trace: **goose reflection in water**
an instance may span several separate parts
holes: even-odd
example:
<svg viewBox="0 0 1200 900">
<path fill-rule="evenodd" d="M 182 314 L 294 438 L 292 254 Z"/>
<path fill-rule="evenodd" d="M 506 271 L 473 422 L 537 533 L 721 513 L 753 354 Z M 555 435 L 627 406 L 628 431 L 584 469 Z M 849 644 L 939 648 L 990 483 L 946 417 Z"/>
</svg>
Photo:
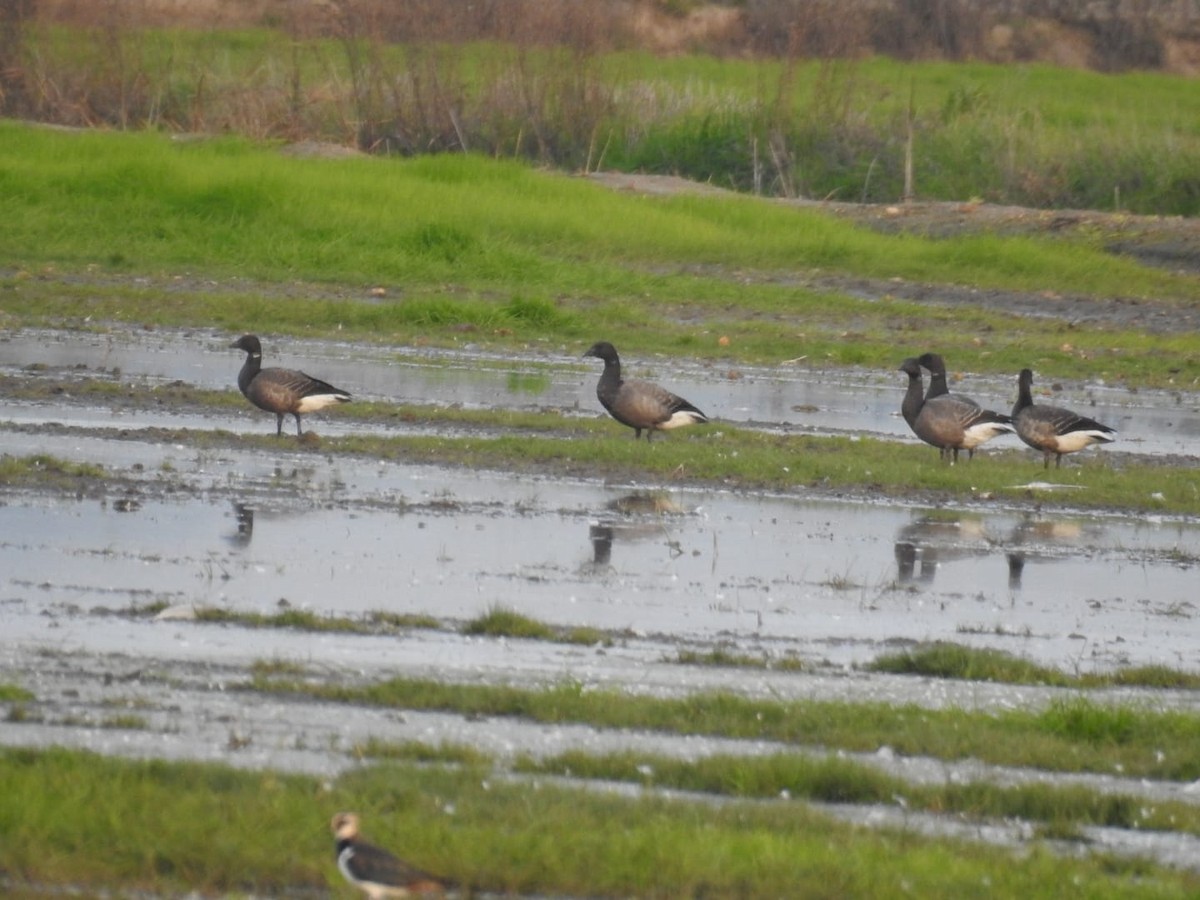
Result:
<svg viewBox="0 0 1200 900">
<path fill-rule="evenodd" d="M 682 515 L 686 511 L 667 494 L 650 492 L 634 492 L 609 501 L 597 521 L 589 525 L 589 540 L 592 546 L 593 556 L 590 564 L 592 568 L 607 569 L 611 564 L 612 547 L 615 541 L 631 542 L 663 537 L 672 557 L 682 553 L 676 541 L 670 540 L 664 524 L 664 517 Z"/>
<path fill-rule="evenodd" d="M 939 566 L 953 561 L 990 555 L 995 549 L 995 542 L 988 533 L 982 519 L 967 517 L 948 518 L 937 516 L 924 516 L 898 529 L 894 544 L 899 583 L 932 584 Z"/>
<path fill-rule="evenodd" d="M 1020 589 L 1027 562 L 1051 562 L 1063 559 L 1081 552 L 1086 552 L 1104 530 L 1097 525 L 1087 525 L 1075 520 L 1044 519 L 1026 516 L 1012 529 L 1006 540 L 1010 589 Z"/>
<path fill-rule="evenodd" d="M 1073 520 L 1047 519 L 1031 516 L 1022 517 L 1005 535 L 990 534 L 984 519 L 967 517 L 924 516 L 904 526 L 897 532 L 894 548 L 899 583 L 927 585 L 932 583 L 940 566 L 953 561 L 984 557 L 996 553 L 1003 553 L 1007 564 L 1009 589 L 1021 588 L 1027 562 L 1054 562 L 1087 551 L 1095 542 L 1102 529 Z"/>
<path fill-rule="evenodd" d="M 248 546 L 253 536 L 255 513 L 254 508 L 246 503 L 239 501 L 233 501 L 233 507 L 234 515 L 237 527 L 236 532 L 228 536 L 229 543 L 239 547 Z"/>
</svg>

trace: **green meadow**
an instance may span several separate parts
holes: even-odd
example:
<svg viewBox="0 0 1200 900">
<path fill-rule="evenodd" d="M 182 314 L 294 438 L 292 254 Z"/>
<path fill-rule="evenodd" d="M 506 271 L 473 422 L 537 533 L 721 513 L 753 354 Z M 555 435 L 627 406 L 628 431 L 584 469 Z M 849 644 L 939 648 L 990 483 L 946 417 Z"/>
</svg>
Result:
<svg viewBox="0 0 1200 900">
<path fill-rule="evenodd" d="M 223 896 L 276 895 L 334 888 L 335 896 L 355 896 L 336 871 L 327 820 L 339 809 L 360 811 L 366 838 L 403 853 L 409 860 L 481 892 L 565 896 L 675 897 L 952 898 L 975 896 L 1182 898 L 1195 895 L 1195 877 L 1103 854 L 1071 860 L 1035 847 L 1013 865 L 1013 851 L 944 838 L 928 839 L 905 827 L 864 829 L 837 822 L 801 803 L 786 800 L 709 803 L 623 796 L 559 787 L 552 780 L 514 781 L 489 769 L 486 760 L 448 748 L 430 753 L 410 748 L 403 759 L 371 765 L 329 780 L 190 763 L 111 759 L 70 751 L 0 750 L 0 785 L 8 802 L 0 808 L 0 865 L 7 897 L 43 896 L 26 884 L 119 884 L 136 891 L 171 894 L 184 891 Z M 775 761 L 776 772 L 801 788 L 808 777 L 802 762 Z M 827 785 L 854 777 L 849 766 L 829 763 L 813 775 Z M 620 778 L 619 760 L 598 760 L 593 770 Z M 1080 808 L 1084 797 L 1057 799 L 1062 808 Z M 664 766 L 663 781 L 684 779 Z"/>
<path fill-rule="evenodd" d="M 1200 297 L 1200 278 L 1150 267 L 1104 251 L 1102 236 L 1059 240 L 977 234 L 945 239 L 881 234 L 820 213 L 747 197 L 640 197 L 515 162 L 459 155 L 398 159 L 311 160 L 281 157 L 275 148 L 234 138 L 180 141 L 158 134 L 69 133 L 0 122 L 0 254 L 0 311 L 6 322 L 100 328 L 105 321 L 315 335 L 398 343 L 472 343 L 513 348 L 542 344 L 580 350 L 603 335 L 629 353 L 689 355 L 722 364 L 807 359 L 810 365 L 857 365 L 891 371 L 907 353 L 935 346 L 951 361 L 968 358 L 974 371 L 1012 373 L 1029 364 L 1043 377 L 1098 377 L 1135 386 L 1193 387 L 1200 376 L 1200 339 L 1192 332 L 1149 333 L 1121 327 L 1073 327 L 1060 320 L 1018 316 L 997 308 L 926 305 L 889 297 L 866 299 L 838 290 L 839 278 L 895 279 L 989 291 L 1131 299 L 1192 306 Z"/>
</svg>

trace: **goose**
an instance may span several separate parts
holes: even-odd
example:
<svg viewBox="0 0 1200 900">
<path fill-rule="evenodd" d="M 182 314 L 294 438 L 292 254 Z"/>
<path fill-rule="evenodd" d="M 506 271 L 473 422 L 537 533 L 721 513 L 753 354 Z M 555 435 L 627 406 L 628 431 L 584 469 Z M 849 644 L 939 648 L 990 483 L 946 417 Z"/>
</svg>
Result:
<svg viewBox="0 0 1200 900">
<path fill-rule="evenodd" d="M 281 368 L 261 368 L 262 349 L 259 337 L 248 333 L 230 346 L 246 352 L 247 357 L 238 375 L 238 386 L 245 397 L 254 405 L 277 416 L 277 435 L 281 435 L 284 416 L 290 414 L 295 417 L 298 437 L 302 435 L 300 414 L 312 412 L 337 403 L 350 401 L 351 397 L 349 393 L 299 371 Z"/>
<path fill-rule="evenodd" d="M 1010 418 L 1006 415 L 983 409 L 972 401 L 954 394 L 945 393 L 931 397 L 927 394 L 922 398 L 922 373 L 919 358 L 907 358 L 898 368 L 910 377 L 901 409 L 903 416 L 918 438 L 939 449 L 940 458 L 957 462 L 959 450 L 967 450 L 969 460 L 973 458 L 974 449 L 999 434 L 1014 432 Z"/>
<path fill-rule="evenodd" d="M 949 394 L 945 364 L 942 355 L 928 352 L 921 355 L 918 359 L 919 364 L 930 372 L 930 380 L 925 399 Z M 959 393 L 955 393 L 951 395 L 971 405 L 980 406 L 977 402 L 971 398 Z"/>
<path fill-rule="evenodd" d="M 583 356 L 600 358 L 604 363 L 604 369 L 597 385 L 597 397 L 609 414 L 619 422 L 635 430 L 635 440 L 639 439 L 643 430 L 647 431 L 646 438 L 649 443 L 653 431 L 670 429 L 708 421 L 707 416 L 691 403 L 655 384 L 643 381 L 622 379 L 619 356 L 611 343 L 603 341 L 594 344 Z"/>
<path fill-rule="evenodd" d="M 443 896 L 447 886 L 445 882 L 401 860 L 384 850 L 359 839 L 359 816 L 351 812 L 341 812 L 332 817 L 331 826 L 335 839 L 335 850 L 338 869 L 348 881 L 365 892 L 369 900 L 384 900 L 388 898 L 404 898 L 418 896 Z"/>
<path fill-rule="evenodd" d="M 1021 369 L 1018 378 L 1018 397 L 1011 413 L 1017 434 L 1027 445 L 1043 453 L 1045 470 L 1049 468 L 1049 463 L 1052 453 L 1056 459 L 1056 468 L 1061 467 L 1061 459 L 1064 454 L 1080 451 L 1093 444 L 1113 442 L 1117 431 L 1092 419 L 1084 417 L 1064 408 L 1033 404 L 1031 393 L 1033 374 L 1029 368 Z"/>
<path fill-rule="evenodd" d="M 911 429 L 915 430 L 915 423 L 924 402 L 924 389 L 922 368 L 917 358 L 911 357 L 904 360 L 898 368 L 909 376 L 908 386 L 901 407 L 902 416 Z"/>
</svg>

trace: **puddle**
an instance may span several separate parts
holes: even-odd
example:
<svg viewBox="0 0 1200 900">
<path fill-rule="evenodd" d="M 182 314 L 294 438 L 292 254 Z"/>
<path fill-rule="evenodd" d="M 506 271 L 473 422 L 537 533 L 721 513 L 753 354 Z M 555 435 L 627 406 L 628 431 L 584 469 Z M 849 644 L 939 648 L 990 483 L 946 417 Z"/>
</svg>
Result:
<svg viewBox="0 0 1200 900">
<path fill-rule="evenodd" d="M 600 369 L 579 358 L 548 351 L 518 358 L 467 350 L 389 348 L 280 338 L 267 340 L 265 364 L 304 369 L 362 398 L 416 404 L 460 405 L 470 408 L 557 409 L 572 415 L 601 415 L 593 393 Z M 732 366 L 630 359 L 625 362 L 629 375 L 652 377 L 684 396 L 718 420 L 772 430 L 868 434 L 915 441 L 898 412 L 906 381 L 902 373 L 858 370 L 824 371 L 817 360 L 776 367 Z M 28 329 L 0 341 L 0 371 L 16 372 L 34 365 L 69 371 L 80 377 L 139 378 L 169 382 L 177 379 L 203 388 L 233 390 L 243 354 L 228 348 L 232 336 L 166 331 L 95 334 Z M 1173 392 L 1134 392 L 1092 384 L 1055 393 L 1053 401 L 1097 418 L 1119 430 L 1119 441 L 1103 452 L 1197 455 L 1200 451 L 1200 400 Z M 972 375 L 968 383 L 955 386 L 991 408 L 1007 410 L 1015 399 L 1015 380 Z M 341 433 L 335 414 L 319 414 L 311 420 L 327 433 Z M 234 430 L 249 430 L 270 416 L 230 418 Z M 1023 447 L 1014 437 L 999 446 Z"/>
<path fill-rule="evenodd" d="M 1200 650 L 1190 638 L 1200 528 L 1178 520 L 967 512 L 695 490 L 666 492 L 428 467 L 229 454 L 210 456 L 174 448 L 141 449 L 150 480 L 164 467 L 192 486 L 175 498 L 152 495 L 107 501 L 12 495 L 0 510 L 0 566 L 8 634 L 15 639 L 46 637 L 67 626 L 56 614 L 100 606 L 117 610 L 158 601 L 266 614 L 287 607 L 346 617 L 381 610 L 462 621 L 502 606 L 552 624 L 588 626 L 704 644 L 730 643 L 845 665 L 870 659 L 894 642 L 944 640 L 999 647 L 1062 668 L 1152 663 L 1198 669 Z M 95 459 L 120 453 L 128 465 L 127 443 L 90 438 L 60 455 Z M 258 634 L 252 640 L 261 648 L 272 639 Z"/>
</svg>

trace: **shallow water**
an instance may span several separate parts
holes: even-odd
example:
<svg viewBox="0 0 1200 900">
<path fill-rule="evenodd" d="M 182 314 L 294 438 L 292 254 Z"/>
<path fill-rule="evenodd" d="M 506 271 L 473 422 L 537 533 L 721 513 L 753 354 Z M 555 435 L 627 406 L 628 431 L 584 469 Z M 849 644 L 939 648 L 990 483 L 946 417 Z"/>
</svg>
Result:
<svg viewBox="0 0 1200 900">
<path fill-rule="evenodd" d="M 98 462 L 131 480 L 131 489 L 102 499 L 0 489 L 0 669 L 35 692 L 52 716 L 0 730 L 0 744 L 69 744 L 111 754 L 203 760 L 334 775 L 355 764 L 346 747 L 366 739 L 471 744 L 496 755 L 632 748 L 681 755 L 776 752 L 774 743 L 620 732 L 346 706 L 335 719 L 317 704 L 229 690 L 257 660 L 296 661 L 309 670 L 495 683 L 576 683 L 669 695 L 720 688 L 771 698 L 796 697 L 1001 709 L 1038 706 L 1063 692 L 1036 686 L 993 685 L 867 673 L 853 666 L 918 641 L 943 640 L 1010 651 L 1070 672 L 1152 663 L 1200 669 L 1200 647 L 1192 637 L 1200 524 L 1184 519 L 1019 511 L 996 502 L 949 508 L 799 494 L 781 496 L 453 470 L 292 453 L 290 440 L 269 452 L 202 451 L 138 435 L 148 425 L 269 432 L 272 418 L 260 413 L 127 412 L 69 404 L 6 403 L 0 421 L 68 425 L 3 432 L 4 452 Z M 421 352 L 287 342 L 268 348 L 268 362 L 308 369 L 362 396 L 406 402 L 558 409 L 566 415 L 598 415 L 593 393 L 597 366 L 551 351 L 516 362 L 477 352 Z M 908 436 L 898 415 L 900 373 L 824 373 L 804 365 L 730 371 L 671 362 L 646 371 L 719 417 L 770 429 Z M 57 374 L 148 382 L 177 380 L 231 391 L 241 355 L 226 349 L 230 336 L 132 333 L 105 336 L 23 332 L 0 342 L 0 371 L 47 365 Z M 1140 396 L 1093 386 L 1068 399 L 1124 430 L 1118 451 L 1196 454 L 1200 415 L 1168 394 Z M 861 757 L 909 781 L 1085 781 L 1090 788 L 1190 802 L 1192 786 L 1010 770 L 896 756 L 884 749 Z M 256 628 L 191 622 L 197 606 L 267 614 L 290 608 L 352 618 L 375 611 L 428 614 L 442 627 L 375 636 Z M 606 628 L 616 640 L 594 646 L 469 637 L 460 624 L 501 606 L 554 625 Z M 850 820 L 1020 845 L 1034 832 L 1026 825 L 970 825 L 878 807 L 834 810 Z M 1095 832 L 1092 840 L 1177 865 L 1192 865 L 1195 843 L 1185 836 Z M 679 651 L 720 649 L 815 663 L 804 671 L 678 665 Z M 1194 710 L 1192 692 L 1110 692 L 1106 697 Z M 94 724 L 131 701 L 148 727 L 116 730 Z M 305 420 L 326 435 L 367 430 L 330 412 Z M 1005 394 L 1002 382 L 971 379 L 980 400 Z M 1126 438 L 1153 423 L 1164 427 L 1141 444 Z M 116 426 L 126 441 L 86 432 Z M 158 618 L 137 610 L 167 604 Z"/>
<path fill-rule="evenodd" d="M 26 614 L 10 633 L 44 631 L 49 609 L 141 606 L 151 601 L 269 613 L 283 605 L 341 616 L 383 610 L 461 621 L 502 606 L 554 624 L 588 626 L 712 645 L 721 642 L 849 664 L 873 657 L 889 643 L 940 639 L 999 646 L 1062 667 L 1154 662 L 1194 668 L 1200 651 L 1183 637 L 1196 611 L 1192 594 L 1200 531 L 1179 519 L 1017 513 L 998 506 L 946 511 L 884 503 L 645 488 L 348 460 L 315 460 L 311 455 L 218 453 L 136 440 L 138 429 L 155 424 L 269 432 L 272 418 L 258 413 L 129 412 L 64 404 L 9 403 L 0 417 L 16 423 L 58 422 L 75 427 L 5 433 L 5 452 L 43 452 L 135 473 L 148 487 L 127 503 L 12 496 L 0 510 L 0 563 L 5 591 Z M 596 366 L 549 351 L 515 361 L 489 354 L 273 340 L 266 361 L 306 368 L 362 395 L 441 404 L 550 407 L 575 415 L 590 414 Z M 827 373 L 799 368 L 727 370 L 672 362 L 653 373 L 713 412 L 762 426 L 899 433 L 900 373 Z M 174 381 L 230 390 L 243 354 L 228 348 L 230 336 L 134 330 L 89 334 L 29 330 L 0 341 L 0 369 L 48 368 L 85 377 Z M 1200 415 L 1169 394 L 1145 398 L 1092 385 L 1075 398 L 1130 421 L 1171 420 L 1170 438 L 1137 446 L 1138 451 L 1196 449 Z M 362 429 L 330 412 L 308 419 L 329 435 Z M 74 429 L 118 425 L 135 440 L 96 438 Z M 164 492 L 160 481 L 180 480 L 179 490 Z"/>
<path fill-rule="evenodd" d="M 554 409 L 569 415 L 600 415 L 593 389 L 600 370 L 598 363 L 548 348 L 517 358 L 465 348 L 459 351 L 388 347 L 267 339 L 263 363 L 306 370 L 364 399 L 483 408 Z M 709 365 L 677 360 L 625 360 L 627 375 L 653 378 L 691 401 L 715 419 L 769 429 L 880 435 L 908 441 L 915 440 L 898 413 L 907 378 L 899 371 L 829 370 L 798 348 L 797 358 L 774 367 Z M 168 382 L 179 380 L 204 388 L 233 390 L 244 354 L 228 348 L 233 336 L 170 331 L 122 331 L 94 334 L 29 329 L 0 340 L 0 372 L 42 367 L 87 376 Z M 1200 404 L 1195 397 L 1165 391 L 1135 392 L 1098 383 L 1068 388 L 1037 400 L 1070 407 L 1116 428 L 1120 436 L 1107 450 L 1133 450 L 1143 454 L 1200 454 Z M 954 390 L 970 394 L 986 407 L 1006 412 L 1015 400 L 1015 380 L 971 375 L 954 385 Z M 270 415 L 249 412 L 228 421 L 235 430 L 270 429 Z M 309 418 L 330 435 L 363 428 L 337 422 L 336 412 Z M 1023 447 L 1015 437 L 1001 437 L 994 446 Z"/>
<path fill-rule="evenodd" d="M 1195 565 L 1200 529 L 1183 521 L 956 510 L 693 490 L 666 491 L 390 464 L 199 454 L 176 448 L 141 448 L 141 464 L 152 481 L 164 464 L 196 489 L 105 501 L 13 495 L 0 510 L 0 566 L 4 595 L 22 600 L 8 606 L 8 635 L 35 639 L 53 625 L 44 613 L 97 606 L 119 610 L 159 602 L 269 613 L 284 606 L 349 617 L 379 610 L 462 621 L 502 606 L 553 624 L 586 626 L 709 644 L 730 643 L 846 664 L 872 658 L 893 641 L 949 640 L 1003 647 L 1060 667 L 1152 662 L 1196 668 L 1200 651 L 1181 625 L 1194 618 Z M 57 455 L 128 461 L 128 443 L 90 439 Z"/>
</svg>

